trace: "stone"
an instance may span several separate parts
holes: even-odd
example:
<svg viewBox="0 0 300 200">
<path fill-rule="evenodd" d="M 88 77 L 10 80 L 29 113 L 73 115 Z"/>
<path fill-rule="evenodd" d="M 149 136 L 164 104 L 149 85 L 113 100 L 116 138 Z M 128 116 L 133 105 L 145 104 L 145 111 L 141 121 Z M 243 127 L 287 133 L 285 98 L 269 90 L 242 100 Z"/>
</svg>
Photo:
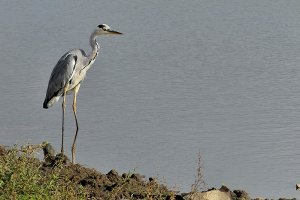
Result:
<svg viewBox="0 0 300 200">
<path fill-rule="evenodd" d="M 202 192 L 197 192 L 186 196 L 185 199 L 188 200 L 232 200 L 231 196 L 229 192 L 225 192 L 218 190 L 210 190 L 212 191 Z"/>
<path fill-rule="evenodd" d="M 231 199 L 236 200 L 251 200 L 251 199 L 248 194 L 248 193 L 242 190 L 235 190 L 232 192 L 236 195 L 231 195 L 234 197 Z"/>
</svg>

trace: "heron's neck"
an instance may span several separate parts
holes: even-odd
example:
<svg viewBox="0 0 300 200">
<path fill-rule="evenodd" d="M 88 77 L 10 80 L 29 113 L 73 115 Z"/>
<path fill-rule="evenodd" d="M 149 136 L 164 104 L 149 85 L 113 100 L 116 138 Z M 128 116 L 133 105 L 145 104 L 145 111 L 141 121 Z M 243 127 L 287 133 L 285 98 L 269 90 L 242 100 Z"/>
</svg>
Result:
<svg viewBox="0 0 300 200">
<path fill-rule="evenodd" d="M 89 41 L 92 48 L 92 52 L 91 53 L 88 57 L 90 61 L 90 62 L 95 60 L 98 54 L 100 49 L 100 45 L 97 43 L 96 39 L 97 35 L 96 33 L 92 33 L 90 37 L 90 40 Z"/>
</svg>

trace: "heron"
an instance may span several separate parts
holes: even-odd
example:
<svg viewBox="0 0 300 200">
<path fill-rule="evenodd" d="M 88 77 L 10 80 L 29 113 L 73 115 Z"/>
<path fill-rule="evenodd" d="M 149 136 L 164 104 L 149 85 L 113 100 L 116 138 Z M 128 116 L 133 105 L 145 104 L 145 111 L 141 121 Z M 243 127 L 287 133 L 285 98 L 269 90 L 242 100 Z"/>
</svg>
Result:
<svg viewBox="0 0 300 200">
<path fill-rule="evenodd" d="M 82 49 L 75 49 L 71 50 L 66 53 L 59 59 L 57 63 L 53 69 L 49 79 L 48 86 L 45 99 L 43 104 L 43 108 L 47 109 L 49 108 L 62 97 L 62 126 L 61 149 L 61 154 L 64 155 L 64 123 L 65 119 L 66 99 L 66 95 L 73 93 L 74 95 L 72 107 L 76 125 L 76 130 L 75 135 L 72 146 L 72 163 L 75 164 L 76 148 L 76 141 L 79 128 L 78 123 L 76 112 L 77 112 L 76 105 L 77 99 L 77 95 L 82 82 L 85 77 L 87 72 L 95 61 L 95 60 L 99 53 L 100 49 L 100 44 L 96 41 L 96 37 L 100 35 L 119 35 L 123 33 L 113 30 L 106 24 L 99 24 L 90 35 L 89 41 L 92 51 L 90 54 L 86 54 Z"/>
</svg>

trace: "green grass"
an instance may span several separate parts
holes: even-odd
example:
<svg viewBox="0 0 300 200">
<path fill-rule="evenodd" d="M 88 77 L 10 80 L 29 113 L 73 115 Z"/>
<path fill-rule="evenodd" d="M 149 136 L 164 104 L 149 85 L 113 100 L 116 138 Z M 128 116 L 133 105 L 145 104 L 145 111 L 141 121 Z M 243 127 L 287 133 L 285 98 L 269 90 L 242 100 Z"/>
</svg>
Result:
<svg viewBox="0 0 300 200">
<path fill-rule="evenodd" d="M 36 157 L 35 151 L 29 148 L 22 151 L 16 146 L 0 155 L 0 200 L 5 199 L 31 200 L 48 199 L 86 199 L 86 193 L 83 188 L 73 183 L 64 175 L 65 173 L 62 165 L 57 165 L 54 169 L 47 172 L 43 170 L 41 162 Z"/>
</svg>

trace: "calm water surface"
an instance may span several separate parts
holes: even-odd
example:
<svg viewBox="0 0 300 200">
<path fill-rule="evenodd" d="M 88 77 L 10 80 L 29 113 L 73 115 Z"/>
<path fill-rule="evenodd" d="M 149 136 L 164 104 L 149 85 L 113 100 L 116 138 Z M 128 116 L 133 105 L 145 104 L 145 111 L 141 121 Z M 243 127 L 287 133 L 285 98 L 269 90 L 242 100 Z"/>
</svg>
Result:
<svg viewBox="0 0 300 200">
<path fill-rule="evenodd" d="M 280 197 L 299 197 L 300 193 L 293 188 L 300 179 L 300 1 L 257 0 L 251 1 L 202 1 L 198 0 L 182 1 L 117 1 L 63 1 L 29 1 L 0 1 L 0 27 L 1 60 L 0 87 L 1 96 L 0 107 L 0 135 L 2 144 L 11 145 L 17 143 L 50 141 L 58 150 L 60 146 L 61 107 L 59 103 L 47 111 L 41 108 L 51 70 L 63 53 L 70 49 L 79 47 L 89 51 L 88 38 L 90 33 L 97 24 L 106 23 L 125 34 L 121 37 L 100 37 L 102 51 L 82 86 L 78 98 L 78 116 L 80 126 L 77 161 L 105 172 L 115 167 L 120 173 L 135 170 L 148 176 L 156 176 L 182 191 L 188 191 L 194 180 L 198 151 L 200 151 L 204 162 L 206 181 L 211 188 L 225 184 L 231 188 L 247 190 L 251 196 Z M 72 99 L 69 95 L 66 125 L 66 144 L 69 150 L 74 135 L 75 127 L 70 104 Z"/>
</svg>

